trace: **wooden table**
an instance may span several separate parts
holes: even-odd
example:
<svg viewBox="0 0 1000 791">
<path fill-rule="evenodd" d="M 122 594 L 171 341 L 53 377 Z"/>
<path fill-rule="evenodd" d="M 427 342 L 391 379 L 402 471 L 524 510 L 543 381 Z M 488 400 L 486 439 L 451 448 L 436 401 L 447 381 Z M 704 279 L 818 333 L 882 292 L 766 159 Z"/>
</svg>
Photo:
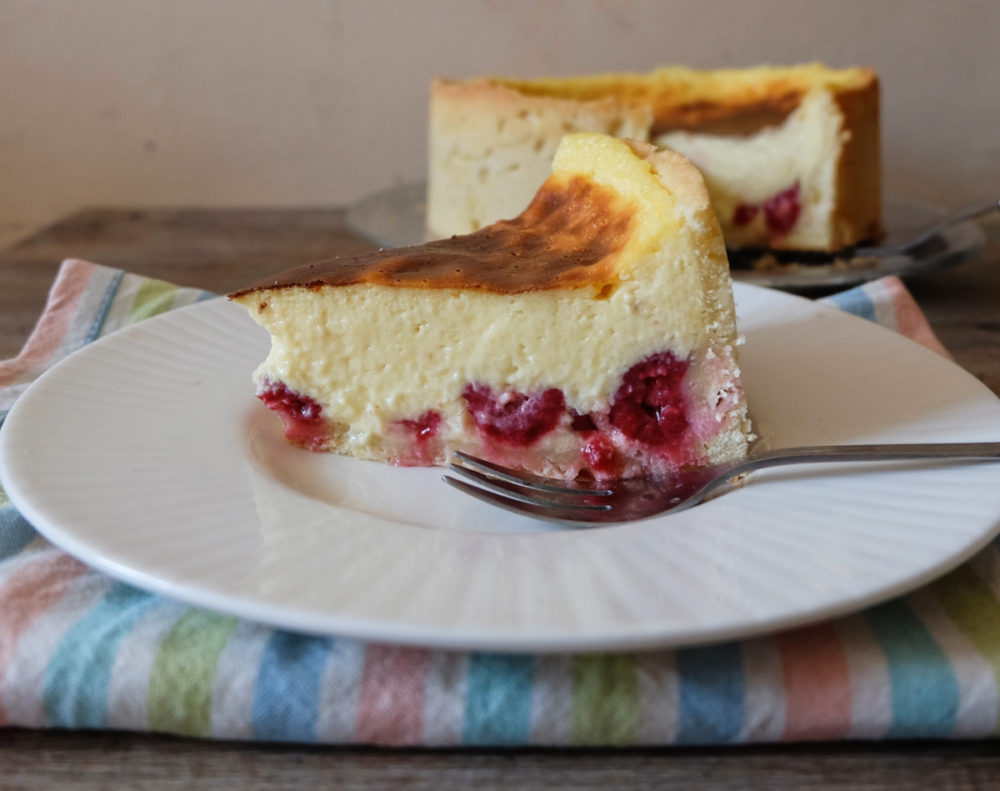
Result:
<svg viewBox="0 0 1000 791">
<path fill-rule="evenodd" d="M 911 742 L 624 750 L 394 750 L 224 743 L 130 733 L 37 731 L 0 729 L 0 789 L 108 788 L 186 789 L 190 788 L 263 789 L 315 786 L 361 789 L 551 788 L 555 789 L 679 787 L 689 789 L 875 789 L 994 789 L 1000 787 L 1000 742 Z M 78 257 L 187 285 L 225 292 L 279 269 L 333 255 L 364 251 L 371 246 L 345 228 L 340 210 L 89 210 L 78 213 L 0 253 L 0 360 L 16 353 L 33 326 L 61 259 Z M 911 280 L 908 285 L 955 360 L 1000 395 L 1000 225 L 993 223 L 986 251 L 973 262 Z"/>
</svg>

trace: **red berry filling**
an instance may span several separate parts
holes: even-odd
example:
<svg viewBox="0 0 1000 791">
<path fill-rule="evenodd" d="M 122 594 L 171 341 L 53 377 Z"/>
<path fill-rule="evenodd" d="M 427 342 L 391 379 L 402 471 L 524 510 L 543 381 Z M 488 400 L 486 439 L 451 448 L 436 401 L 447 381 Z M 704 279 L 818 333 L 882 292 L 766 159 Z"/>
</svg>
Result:
<svg viewBox="0 0 1000 791">
<path fill-rule="evenodd" d="M 786 235 L 796 224 L 801 213 L 800 188 L 798 182 L 791 187 L 770 197 L 761 204 L 738 203 L 734 209 L 731 220 L 732 224 L 738 227 L 746 226 L 754 220 L 763 208 L 765 226 L 775 236 Z"/>
<path fill-rule="evenodd" d="M 463 391 L 463 397 L 470 413 L 478 428 L 491 438 L 516 446 L 528 446 L 557 426 L 566 408 L 564 395 L 560 389 L 553 388 L 531 395 L 513 391 L 496 394 L 488 386 L 479 384 L 468 384 Z"/>
<path fill-rule="evenodd" d="M 429 409 L 415 420 L 399 420 L 400 424 L 411 431 L 418 442 L 425 442 L 435 435 L 439 426 L 441 425 L 441 414 L 433 409 Z"/>
<path fill-rule="evenodd" d="M 405 432 L 404 448 L 395 462 L 404 466 L 421 465 L 432 465 L 436 450 L 440 450 L 431 442 L 437 435 L 442 419 L 441 414 L 435 410 L 428 410 L 415 419 L 402 419 L 394 423 Z"/>
<path fill-rule="evenodd" d="M 409 431 L 417 442 L 425 442 L 435 436 L 442 419 L 440 413 L 434 410 L 428 410 L 416 419 L 406 419 L 398 421 L 399 424 Z"/>
<path fill-rule="evenodd" d="M 585 440 L 581 451 L 583 457 L 591 471 L 599 478 L 609 478 L 618 476 L 621 471 L 621 461 L 611 438 L 603 433 L 596 433 Z"/>
<path fill-rule="evenodd" d="M 286 438 L 293 443 L 312 450 L 320 450 L 325 443 L 327 436 L 325 421 L 321 414 L 322 409 L 316 401 L 292 390 L 283 383 L 266 380 L 258 395 L 268 408 L 276 412 L 281 418 L 284 425 Z"/>
<path fill-rule="evenodd" d="M 573 431 L 580 433 L 590 432 L 598 429 L 592 415 L 588 414 L 582 414 L 574 410 L 570 410 L 570 416 L 571 420 L 570 424 Z"/>
<path fill-rule="evenodd" d="M 734 209 L 732 219 L 733 226 L 741 227 L 747 225 L 753 221 L 760 211 L 760 206 L 743 203 L 739 203 Z"/>
<path fill-rule="evenodd" d="M 769 230 L 774 234 L 781 235 L 787 234 L 796 224 L 801 213 L 800 192 L 799 184 L 795 184 L 794 186 L 769 198 L 763 205 L 765 222 Z"/>
<path fill-rule="evenodd" d="M 688 425 L 686 403 L 682 383 L 689 365 L 670 352 L 663 352 L 648 357 L 628 370 L 613 400 L 610 412 L 610 422 L 627 437 L 645 445 L 659 448 L 678 445 Z"/>
</svg>

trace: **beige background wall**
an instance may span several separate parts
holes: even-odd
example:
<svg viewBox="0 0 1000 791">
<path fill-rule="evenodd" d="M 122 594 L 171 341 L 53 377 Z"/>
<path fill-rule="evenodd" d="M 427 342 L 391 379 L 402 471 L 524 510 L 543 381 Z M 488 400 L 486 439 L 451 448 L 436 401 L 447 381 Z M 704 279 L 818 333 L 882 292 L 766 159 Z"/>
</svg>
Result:
<svg viewBox="0 0 1000 791">
<path fill-rule="evenodd" d="M 0 0 L 0 230 L 8 238 L 78 207 L 100 205 L 321 205 L 346 203 L 389 186 L 424 176 L 427 82 L 435 75 L 583 73 L 604 70 L 644 70 L 659 64 L 680 62 L 704 67 L 823 60 L 832 65 L 871 64 L 882 74 L 885 178 L 889 194 L 953 204 L 1000 195 L 1000 0 L 555 0 L 546 1 L 444 0 Z"/>
</svg>

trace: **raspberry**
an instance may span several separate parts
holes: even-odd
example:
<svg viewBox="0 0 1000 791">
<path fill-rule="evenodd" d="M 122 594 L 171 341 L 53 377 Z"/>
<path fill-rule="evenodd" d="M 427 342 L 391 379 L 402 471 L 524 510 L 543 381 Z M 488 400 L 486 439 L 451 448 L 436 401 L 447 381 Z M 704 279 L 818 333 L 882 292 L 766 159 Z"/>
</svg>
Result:
<svg viewBox="0 0 1000 791">
<path fill-rule="evenodd" d="M 428 466 L 433 464 L 436 456 L 440 451 L 440 443 L 433 442 L 442 421 L 442 415 L 435 410 L 427 410 L 415 419 L 402 419 L 393 422 L 392 427 L 400 431 L 391 446 L 396 452 L 394 463 L 403 466 Z"/>
<path fill-rule="evenodd" d="M 581 433 L 595 431 L 597 427 L 592 415 L 579 413 L 574 410 L 570 410 L 571 425 L 571 429 L 576 432 Z"/>
<path fill-rule="evenodd" d="M 795 225 L 798 220 L 801 210 L 799 183 L 769 198 L 763 205 L 766 225 L 771 232 L 777 235 L 787 234 Z"/>
<path fill-rule="evenodd" d="M 739 203 L 734 209 L 731 222 L 736 226 L 741 227 L 747 225 L 754 220 L 761 208 L 758 205 Z"/>
<path fill-rule="evenodd" d="M 397 422 L 414 435 L 417 442 L 425 442 L 435 436 L 442 419 L 440 413 L 434 410 L 428 410 L 422 414 L 416 419 L 405 419 Z"/>
<path fill-rule="evenodd" d="M 597 478 L 604 478 L 615 477 L 620 473 L 621 465 L 614 444 L 606 434 L 597 433 L 587 439 L 582 448 L 581 452 L 588 466 Z"/>
<path fill-rule="evenodd" d="M 688 363 L 679 359 L 670 352 L 663 352 L 651 356 L 630 368 L 623 377 L 622 383 L 614 397 L 610 413 L 610 422 L 626 436 L 644 445 L 659 447 L 677 443 L 687 426 L 686 404 L 681 385 L 688 368 Z"/>
<path fill-rule="evenodd" d="M 268 408 L 276 412 L 280 417 L 284 425 L 286 438 L 293 443 L 311 450 L 320 450 L 325 443 L 327 434 L 321 406 L 311 398 L 293 391 L 282 382 L 274 382 L 265 380 L 258 396 Z"/>
<path fill-rule="evenodd" d="M 553 388 L 531 395 L 513 391 L 496 394 L 488 386 L 480 384 L 467 384 L 463 392 L 463 397 L 476 425 L 488 436 L 511 445 L 520 446 L 530 445 L 557 426 L 565 410 L 565 398 L 561 389 Z"/>
</svg>

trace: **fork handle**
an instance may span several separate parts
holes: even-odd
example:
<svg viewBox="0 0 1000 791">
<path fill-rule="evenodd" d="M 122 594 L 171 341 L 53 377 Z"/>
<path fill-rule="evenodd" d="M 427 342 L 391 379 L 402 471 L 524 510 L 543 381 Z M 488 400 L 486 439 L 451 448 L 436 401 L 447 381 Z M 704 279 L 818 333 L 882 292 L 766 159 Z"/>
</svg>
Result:
<svg viewBox="0 0 1000 791">
<path fill-rule="evenodd" d="M 941 459 L 956 460 L 1000 460 L 1000 442 L 979 442 L 975 443 L 874 444 L 813 446 L 785 448 L 754 453 L 742 460 L 724 468 L 690 498 L 690 505 L 700 502 L 711 492 L 724 486 L 735 477 L 763 468 L 801 464 L 832 462 L 866 462 Z"/>
<path fill-rule="evenodd" d="M 987 202 L 965 206 L 947 215 L 938 222 L 915 237 L 901 244 L 887 247 L 859 247 L 855 249 L 855 256 L 880 256 L 896 254 L 904 254 L 919 247 L 948 227 L 958 222 L 976 218 L 1000 209 L 1000 199 Z"/>
<path fill-rule="evenodd" d="M 1000 459 L 1000 442 L 977 442 L 973 443 L 876 444 L 815 446 L 772 450 L 754 454 L 735 466 L 734 471 L 738 473 L 766 467 L 795 464 L 843 461 L 878 461 L 940 459 L 966 460 L 973 459 Z"/>
</svg>

